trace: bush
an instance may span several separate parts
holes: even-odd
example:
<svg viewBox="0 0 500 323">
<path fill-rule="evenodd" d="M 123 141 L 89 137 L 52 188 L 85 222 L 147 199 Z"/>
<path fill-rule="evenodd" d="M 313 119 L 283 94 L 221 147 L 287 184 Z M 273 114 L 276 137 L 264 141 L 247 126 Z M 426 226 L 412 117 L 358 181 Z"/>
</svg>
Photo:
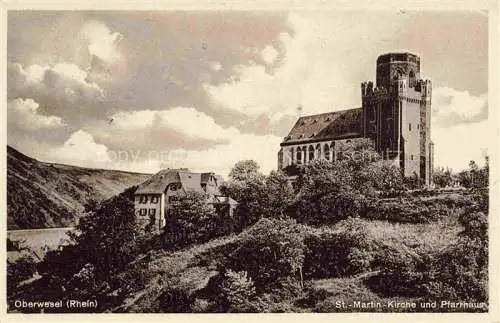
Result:
<svg viewBox="0 0 500 323">
<path fill-rule="evenodd" d="M 354 219 L 349 219 L 341 224 L 342 230 L 334 232 L 328 231 L 320 233 L 312 234 L 306 237 L 305 242 L 307 247 L 305 256 L 304 267 L 304 275 L 308 278 L 314 277 L 315 278 L 338 277 L 360 273 L 371 269 L 375 254 L 376 246 L 373 241 L 369 239 L 367 230 L 363 227 Z"/>
<path fill-rule="evenodd" d="M 474 204 L 472 199 L 463 195 L 450 195 L 448 196 L 428 198 L 414 197 L 402 197 L 395 199 L 374 199 L 369 202 L 361 214 L 362 217 L 373 220 L 384 220 L 392 222 L 411 223 L 429 223 L 450 216 L 463 213 L 465 208 L 470 207 Z"/>
<path fill-rule="evenodd" d="M 212 311 L 217 312 L 255 312 L 259 310 L 251 302 L 256 300 L 256 293 L 253 281 L 248 277 L 246 272 L 242 271 L 240 272 L 236 272 L 229 270 L 220 274 L 220 277 L 214 279 L 218 281 L 218 282 L 213 295 L 213 304 Z"/>
<path fill-rule="evenodd" d="M 180 287 L 167 287 L 158 298 L 159 305 L 159 309 L 161 312 L 172 313 L 187 313 L 191 312 L 191 308 L 194 300 L 191 296 L 188 291 Z"/>
<path fill-rule="evenodd" d="M 202 192 L 187 192 L 185 196 L 173 203 L 168 210 L 166 218 L 165 231 L 162 235 L 165 239 L 167 247 L 178 246 L 183 246 L 188 244 L 205 242 L 226 232 L 219 230 L 225 228 L 224 223 L 232 220 L 227 218 L 222 214 L 217 214 L 215 208 L 210 202 L 210 196 Z"/>
<path fill-rule="evenodd" d="M 300 191 L 297 197 L 297 203 L 296 208 L 297 212 L 296 217 L 299 222 L 312 225 L 333 224 L 346 218 L 358 216 L 364 206 L 365 198 L 356 187 L 355 179 L 347 162 L 332 163 L 322 160 L 316 160 L 303 168 L 303 172 L 298 179 L 298 184 Z"/>
<path fill-rule="evenodd" d="M 457 243 L 440 252 L 429 254 L 424 250 L 392 249 L 382 254 L 377 262 L 383 266 L 379 275 L 370 280 L 370 285 L 379 292 L 387 296 L 420 297 L 427 300 L 443 300 L 477 302 L 488 302 L 488 250 L 487 219 L 483 212 L 475 212 L 470 214 L 466 213 L 461 217 L 464 227 Z"/>
<path fill-rule="evenodd" d="M 7 261 L 7 293 L 9 294 L 15 291 L 16 286 L 21 282 L 32 277 L 36 271 L 36 267 L 35 260 L 29 255 L 24 255 L 12 263 Z"/>
<path fill-rule="evenodd" d="M 372 277 L 369 281 L 370 286 L 379 293 L 385 296 L 390 296 L 421 297 L 426 295 L 426 283 L 434 278 L 435 272 L 435 256 L 429 254 L 425 251 L 402 249 L 389 249 L 382 253 L 377 260 L 383 267 L 379 275 Z"/>
<path fill-rule="evenodd" d="M 246 271 L 254 282 L 258 292 L 269 290 L 282 278 L 291 277 L 297 279 L 303 264 L 305 246 L 303 240 L 304 234 L 301 227 L 294 220 L 288 219 L 284 220 L 263 218 L 247 231 L 243 235 L 239 245 L 230 256 L 228 267 L 235 271 Z"/>
</svg>

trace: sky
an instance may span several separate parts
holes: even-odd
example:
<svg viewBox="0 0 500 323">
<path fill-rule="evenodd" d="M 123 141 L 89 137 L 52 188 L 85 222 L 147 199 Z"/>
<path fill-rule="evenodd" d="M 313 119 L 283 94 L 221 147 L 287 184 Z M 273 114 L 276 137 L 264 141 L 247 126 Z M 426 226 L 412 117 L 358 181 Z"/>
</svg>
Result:
<svg viewBox="0 0 500 323">
<path fill-rule="evenodd" d="M 226 176 L 236 161 L 250 159 L 257 161 L 265 173 L 276 168 L 279 144 L 297 120 L 299 104 L 303 115 L 361 107 L 360 82 L 375 80 L 376 59 L 380 54 L 396 51 L 409 51 L 421 57 L 421 76 L 433 83 L 431 139 L 435 142 L 435 165 L 459 170 L 467 167 L 470 159 L 482 163 L 486 154 L 488 129 L 488 17 L 484 12 L 462 11 L 351 11 L 53 11 L 9 11 L 7 39 L 7 140 L 9 145 L 38 160 L 91 167 L 153 173 L 164 168 L 186 167 L 194 171 L 213 171 Z"/>
</svg>

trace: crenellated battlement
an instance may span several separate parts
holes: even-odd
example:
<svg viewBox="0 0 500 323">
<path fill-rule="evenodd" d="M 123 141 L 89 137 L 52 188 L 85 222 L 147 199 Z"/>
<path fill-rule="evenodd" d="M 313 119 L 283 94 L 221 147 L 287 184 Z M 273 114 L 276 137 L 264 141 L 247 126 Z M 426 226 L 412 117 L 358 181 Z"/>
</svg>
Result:
<svg viewBox="0 0 500 323">
<path fill-rule="evenodd" d="M 385 100 L 390 98 L 390 94 L 394 91 L 390 91 L 393 89 L 386 89 L 388 88 L 382 86 L 378 86 L 374 87 L 373 82 L 369 81 L 370 82 L 362 82 L 361 85 L 361 89 L 362 99 L 365 100 Z"/>
</svg>

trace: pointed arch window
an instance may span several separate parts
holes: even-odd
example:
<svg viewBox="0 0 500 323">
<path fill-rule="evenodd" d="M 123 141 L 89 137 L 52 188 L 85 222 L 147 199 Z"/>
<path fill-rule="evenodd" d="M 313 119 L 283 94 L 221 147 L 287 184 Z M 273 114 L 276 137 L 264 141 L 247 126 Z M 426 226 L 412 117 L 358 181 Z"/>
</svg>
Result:
<svg viewBox="0 0 500 323">
<path fill-rule="evenodd" d="M 314 152 L 314 148 L 313 146 L 309 146 L 309 160 L 314 160 L 315 156 Z"/>
<path fill-rule="evenodd" d="M 331 156 L 330 155 L 330 148 L 328 144 L 324 144 L 323 149 L 323 154 L 326 160 L 330 160 Z"/>
<path fill-rule="evenodd" d="M 301 164 L 302 162 L 302 150 L 299 146 L 296 151 L 296 158 L 297 164 Z"/>
</svg>

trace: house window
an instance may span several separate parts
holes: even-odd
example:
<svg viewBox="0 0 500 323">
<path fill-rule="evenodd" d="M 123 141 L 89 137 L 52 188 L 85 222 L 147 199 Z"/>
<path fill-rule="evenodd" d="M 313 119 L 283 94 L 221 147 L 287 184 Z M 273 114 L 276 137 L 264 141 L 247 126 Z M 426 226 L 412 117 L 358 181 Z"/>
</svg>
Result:
<svg viewBox="0 0 500 323">
<path fill-rule="evenodd" d="M 141 210 L 140 208 L 139 215 L 143 216 L 147 215 L 147 209 L 143 208 Z"/>
<path fill-rule="evenodd" d="M 330 149 L 327 143 L 326 145 L 325 143 L 324 148 L 324 155 L 326 160 L 330 160 Z"/>
<path fill-rule="evenodd" d="M 155 216 L 156 214 L 156 209 L 152 208 L 150 209 L 149 210 L 149 215 L 151 216 Z"/>
<path fill-rule="evenodd" d="M 301 148 L 297 148 L 296 155 L 297 164 L 301 164 L 302 162 L 302 152 Z"/>
<path fill-rule="evenodd" d="M 140 203 L 142 204 L 146 204 L 148 200 L 148 199 L 147 195 L 141 195 L 140 198 Z"/>
<path fill-rule="evenodd" d="M 159 202 L 159 196 L 152 196 L 151 203 L 156 204 Z"/>
</svg>

